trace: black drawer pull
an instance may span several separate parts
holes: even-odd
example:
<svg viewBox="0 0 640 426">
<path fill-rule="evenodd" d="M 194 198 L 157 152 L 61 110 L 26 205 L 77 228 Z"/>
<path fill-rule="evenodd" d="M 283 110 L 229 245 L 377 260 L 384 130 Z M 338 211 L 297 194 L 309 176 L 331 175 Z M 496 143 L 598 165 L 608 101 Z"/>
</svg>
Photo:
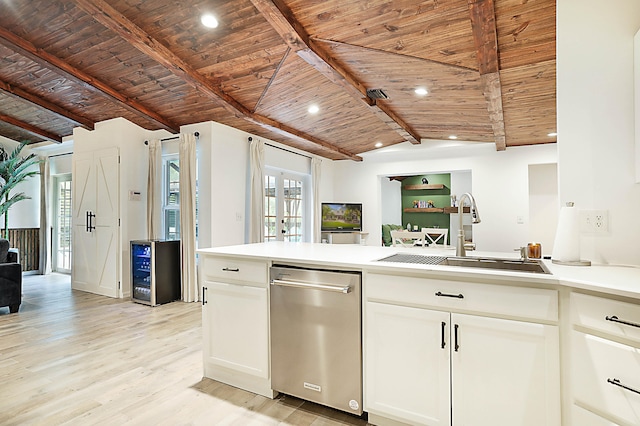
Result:
<svg viewBox="0 0 640 426">
<path fill-rule="evenodd" d="M 629 391 L 634 392 L 632 393 L 640 394 L 640 391 L 627 386 L 621 383 L 620 380 L 613 378 L 615 379 L 607 379 L 607 382 L 611 384 L 622 388 Z"/>
<path fill-rule="evenodd" d="M 239 272 L 239 268 L 228 268 L 226 267 L 222 269 L 223 271 L 232 272 Z"/>
<path fill-rule="evenodd" d="M 462 299 L 464 298 L 463 294 L 456 294 L 458 295 L 452 294 L 443 293 L 439 291 L 435 293 L 436 296 L 443 297 L 449 297 Z"/>
<path fill-rule="evenodd" d="M 202 287 L 202 304 L 203 306 L 207 303 L 206 299 L 206 295 L 207 287 Z"/>
<path fill-rule="evenodd" d="M 454 349 L 457 353 L 458 352 L 460 345 L 459 347 L 458 336 L 458 330 L 459 326 L 460 325 L 456 324 L 454 326 L 454 341 L 455 339 Z"/>
<path fill-rule="evenodd" d="M 630 326 L 638 328 L 640 328 L 640 324 L 635 323 L 622 320 L 620 320 L 617 316 L 613 315 L 615 316 L 607 316 L 606 315 L 605 320 L 614 322 Z"/>
<path fill-rule="evenodd" d="M 446 345 L 445 336 L 446 323 L 445 322 L 441 322 L 441 348 L 443 348 L 444 349 Z"/>
</svg>

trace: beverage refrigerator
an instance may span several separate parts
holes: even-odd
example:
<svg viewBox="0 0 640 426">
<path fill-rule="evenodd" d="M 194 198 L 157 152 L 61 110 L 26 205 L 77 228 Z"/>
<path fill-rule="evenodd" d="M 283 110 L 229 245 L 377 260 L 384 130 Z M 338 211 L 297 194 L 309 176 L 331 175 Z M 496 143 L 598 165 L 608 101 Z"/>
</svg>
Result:
<svg viewBox="0 0 640 426">
<path fill-rule="evenodd" d="M 139 303 L 154 306 L 181 299 L 180 241 L 142 240 L 140 241 L 131 241 L 131 267 L 132 301 Z"/>
</svg>

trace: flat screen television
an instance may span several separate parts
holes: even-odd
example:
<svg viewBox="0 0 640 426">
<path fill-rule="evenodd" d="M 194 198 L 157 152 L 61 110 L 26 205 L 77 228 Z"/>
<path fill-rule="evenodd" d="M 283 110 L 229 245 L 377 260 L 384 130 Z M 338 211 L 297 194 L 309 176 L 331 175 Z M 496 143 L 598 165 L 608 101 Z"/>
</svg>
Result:
<svg viewBox="0 0 640 426">
<path fill-rule="evenodd" d="M 362 231 L 362 204 L 348 203 L 322 203 L 322 210 L 321 231 L 326 232 L 345 232 Z"/>
</svg>

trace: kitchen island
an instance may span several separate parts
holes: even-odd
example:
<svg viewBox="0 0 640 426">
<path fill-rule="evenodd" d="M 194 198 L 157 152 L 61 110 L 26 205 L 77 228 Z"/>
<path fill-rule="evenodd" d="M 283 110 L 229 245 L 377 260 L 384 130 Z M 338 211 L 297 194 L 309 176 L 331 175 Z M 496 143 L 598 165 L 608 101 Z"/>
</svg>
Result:
<svg viewBox="0 0 640 426">
<path fill-rule="evenodd" d="M 269 318 L 269 268 L 273 263 L 305 268 L 362 272 L 362 305 L 364 408 L 373 424 L 425 424 L 531 425 L 640 423 L 640 397 L 633 390 L 640 389 L 640 363 L 634 355 L 640 346 L 640 268 L 607 266 L 573 267 L 544 262 L 552 274 L 544 274 L 447 266 L 382 262 L 378 260 L 399 252 L 439 256 L 454 256 L 454 252 L 445 248 L 411 248 L 295 243 L 265 243 L 200 250 L 200 278 L 203 289 L 204 368 L 205 376 L 271 397 Z M 514 254 L 476 252 L 470 255 L 517 258 Z"/>
</svg>

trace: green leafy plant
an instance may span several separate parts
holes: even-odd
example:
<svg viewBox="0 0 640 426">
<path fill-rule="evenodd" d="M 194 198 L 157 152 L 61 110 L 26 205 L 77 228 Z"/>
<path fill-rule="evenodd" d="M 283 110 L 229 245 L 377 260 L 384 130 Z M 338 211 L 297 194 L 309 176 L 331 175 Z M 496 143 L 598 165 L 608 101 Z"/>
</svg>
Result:
<svg viewBox="0 0 640 426">
<path fill-rule="evenodd" d="M 42 161 L 33 153 L 23 157 L 20 156 L 22 149 L 26 146 L 27 142 L 23 142 L 10 153 L 0 146 L 0 216 L 4 216 L 3 238 L 8 239 L 8 214 L 11 207 L 18 202 L 24 200 L 32 198 L 22 192 L 10 194 L 19 184 L 27 179 L 39 174 L 39 169 L 34 167 Z"/>
</svg>

